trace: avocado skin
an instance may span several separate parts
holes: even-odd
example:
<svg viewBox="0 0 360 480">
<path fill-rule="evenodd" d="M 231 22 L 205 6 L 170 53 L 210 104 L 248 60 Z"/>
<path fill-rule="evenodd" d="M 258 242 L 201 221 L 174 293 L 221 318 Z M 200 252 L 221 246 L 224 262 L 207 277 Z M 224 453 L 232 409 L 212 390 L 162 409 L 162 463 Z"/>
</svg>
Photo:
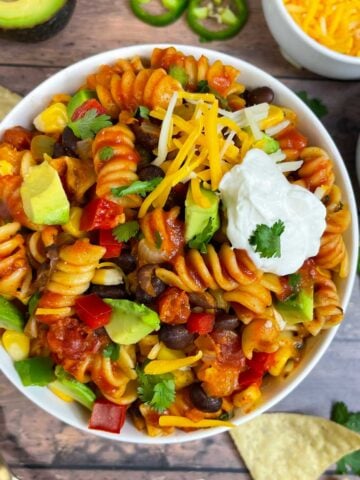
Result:
<svg viewBox="0 0 360 480">
<path fill-rule="evenodd" d="M 17 28 L 15 29 L 0 29 L 0 38 L 18 41 L 19 42 L 29 42 L 34 43 L 46 40 L 57 34 L 61 30 L 64 28 L 69 21 L 76 6 L 76 0 L 68 0 L 62 8 L 56 12 L 56 14 L 47 21 L 43 23 L 30 28 L 22 29 Z"/>
</svg>

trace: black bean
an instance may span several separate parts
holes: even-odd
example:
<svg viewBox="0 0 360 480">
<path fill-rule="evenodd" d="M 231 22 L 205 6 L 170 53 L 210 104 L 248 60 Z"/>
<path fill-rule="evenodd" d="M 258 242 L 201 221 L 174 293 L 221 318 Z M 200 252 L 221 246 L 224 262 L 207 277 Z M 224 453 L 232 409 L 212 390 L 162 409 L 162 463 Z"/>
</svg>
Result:
<svg viewBox="0 0 360 480">
<path fill-rule="evenodd" d="M 165 175 L 164 171 L 159 167 L 154 165 L 147 165 L 139 170 L 137 173 L 140 180 L 143 181 L 151 180 L 154 178 L 159 177 L 163 178 Z"/>
<path fill-rule="evenodd" d="M 194 335 L 188 331 L 184 325 L 165 325 L 163 324 L 159 332 L 159 339 L 169 348 L 177 350 L 181 350 L 185 348 L 191 344 L 194 339 Z"/>
<path fill-rule="evenodd" d="M 65 150 L 69 152 L 69 154 L 72 153 L 75 157 L 77 148 L 77 143 L 79 140 L 73 132 L 69 127 L 65 127 L 62 134 L 62 144 Z"/>
<path fill-rule="evenodd" d="M 216 330 L 234 330 L 238 327 L 240 323 L 238 317 L 234 314 L 229 314 L 221 312 L 216 315 L 215 323 L 214 328 Z"/>
<path fill-rule="evenodd" d="M 215 309 L 216 307 L 216 303 L 215 299 L 210 293 L 206 292 L 192 292 L 194 293 L 189 293 L 189 299 L 191 304 L 195 306 L 200 307 L 203 309 Z"/>
<path fill-rule="evenodd" d="M 157 264 L 148 264 L 140 268 L 137 273 L 137 276 L 140 286 L 144 291 L 144 292 L 152 297 L 156 297 L 162 293 L 166 288 L 166 284 L 159 279 L 156 275 L 155 270 L 160 266 Z"/>
<path fill-rule="evenodd" d="M 110 260 L 113 262 L 121 268 L 125 274 L 128 274 L 135 270 L 137 264 L 137 260 L 136 259 L 133 255 L 128 252 L 122 252 L 120 256 L 112 259 Z"/>
<path fill-rule="evenodd" d="M 222 399 L 219 397 L 214 397 L 208 396 L 199 383 L 196 383 L 190 386 L 190 399 L 194 406 L 199 410 L 210 413 L 217 412 L 221 408 L 222 404 Z"/>
<path fill-rule="evenodd" d="M 153 297 L 152 297 L 145 292 L 139 285 L 136 289 L 135 294 L 135 298 L 136 302 L 145 304 L 149 304 L 152 303 L 153 299 Z"/>
<path fill-rule="evenodd" d="M 258 87 L 251 91 L 247 94 L 247 106 L 256 105 L 256 104 L 265 103 L 272 103 L 274 99 L 274 94 L 273 90 L 269 87 L 265 86 L 261 87 Z"/>
<path fill-rule="evenodd" d="M 92 284 L 89 290 L 89 293 L 94 293 L 98 295 L 98 296 L 102 298 L 123 299 L 127 298 L 128 296 L 124 286 L 120 285 L 100 285 Z"/>
<path fill-rule="evenodd" d="M 54 158 L 58 158 L 64 156 L 66 156 L 66 151 L 62 144 L 58 142 L 57 141 L 54 145 L 54 148 L 52 157 Z"/>
</svg>

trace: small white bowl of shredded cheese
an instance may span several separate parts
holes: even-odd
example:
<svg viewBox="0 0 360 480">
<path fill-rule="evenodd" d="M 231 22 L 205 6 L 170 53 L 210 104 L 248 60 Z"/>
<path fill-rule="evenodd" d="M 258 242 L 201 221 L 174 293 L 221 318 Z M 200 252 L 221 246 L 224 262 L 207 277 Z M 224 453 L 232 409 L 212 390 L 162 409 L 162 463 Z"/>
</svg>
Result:
<svg viewBox="0 0 360 480">
<path fill-rule="evenodd" d="M 307 8 L 304 22 L 316 31 L 310 37 L 292 17 L 286 7 L 284 0 L 262 0 L 263 11 L 270 31 L 278 44 L 283 55 L 291 64 L 300 68 L 304 67 L 311 71 L 323 76 L 336 79 L 349 80 L 360 79 L 360 56 L 340 53 L 336 50 L 341 50 L 340 43 L 348 40 L 345 36 L 340 38 L 340 32 L 330 38 L 332 26 L 328 27 L 327 19 L 323 16 L 319 19 L 314 16 L 314 8 Z M 360 23 L 360 10 L 357 2 L 353 2 L 355 21 L 359 30 Z M 313 38 L 323 39 L 330 46 L 334 40 L 333 48 L 328 47 Z M 344 14 L 348 13 L 347 9 Z"/>
</svg>

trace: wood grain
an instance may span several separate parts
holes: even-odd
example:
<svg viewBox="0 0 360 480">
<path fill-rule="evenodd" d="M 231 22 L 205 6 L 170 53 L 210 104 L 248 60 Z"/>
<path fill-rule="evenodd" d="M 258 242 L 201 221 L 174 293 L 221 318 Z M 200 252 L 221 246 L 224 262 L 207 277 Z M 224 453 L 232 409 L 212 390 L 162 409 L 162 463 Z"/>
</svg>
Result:
<svg viewBox="0 0 360 480">
<path fill-rule="evenodd" d="M 184 19 L 171 26 L 161 29 L 155 29 L 140 22 L 130 13 L 127 1 L 104 0 L 100 2 L 78 0 L 75 13 L 67 28 L 52 39 L 38 44 L 19 44 L 4 40 L 0 41 L 0 83 L 24 95 L 41 82 L 62 68 L 98 52 L 133 44 L 160 42 L 200 45 L 230 54 L 248 61 L 277 77 L 294 91 L 306 90 L 310 97 L 319 97 L 327 106 L 330 113 L 322 120 L 342 153 L 358 198 L 360 199 L 354 165 L 356 141 L 360 122 L 360 82 L 343 82 L 324 79 L 304 70 L 298 70 L 284 60 L 268 30 L 262 14 L 260 0 L 249 0 L 250 18 L 240 35 L 226 42 L 202 44 L 189 29 Z M 249 476 L 229 436 L 225 434 L 187 444 L 156 446 L 147 446 L 111 442 L 71 428 L 39 409 L 17 391 L 0 372 L 0 450 L 22 480 L 113 480 L 117 479 L 150 480 L 250 480 Z M 359 291 L 360 283 L 358 277 L 346 315 L 334 341 L 321 361 L 299 387 L 275 408 L 279 411 L 295 411 L 328 417 L 332 402 L 341 399 L 353 410 L 360 410 L 360 328 L 360 304 Z M 341 480 L 330 472 L 320 480 Z"/>
<path fill-rule="evenodd" d="M 75 13 L 66 29 L 53 38 L 41 43 L 23 48 L 15 43 L 3 40 L 1 44 L 0 55 L 0 64 L 8 65 L 66 66 L 83 58 L 103 51 L 117 48 L 122 46 L 146 43 L 172 43 L 196 45 L 200 45 L 197 35 L 191 32 L 184 18 L 172 25 L 162 28 L 155 28 L 144 24 L 134 17 L 130 11 L 127 1 L 102 0 L 101 2 L 94 2 L 86 0 L 78 0 Z M 260 0 L 250 0 L 250 17 L 241 34 L 230 40 L 224 42 L 200 43 L 203 46 L 238 56 L 255 64 L 275 75 L 298 76 L 298 72 L 283 59 L 267 27 L 262 13 Z M 301 75 L 308 78 L 317 77 L 309 72 L 302 71 Z M 270 49 L 274 54 L 269 56 Z"/>
</svg>

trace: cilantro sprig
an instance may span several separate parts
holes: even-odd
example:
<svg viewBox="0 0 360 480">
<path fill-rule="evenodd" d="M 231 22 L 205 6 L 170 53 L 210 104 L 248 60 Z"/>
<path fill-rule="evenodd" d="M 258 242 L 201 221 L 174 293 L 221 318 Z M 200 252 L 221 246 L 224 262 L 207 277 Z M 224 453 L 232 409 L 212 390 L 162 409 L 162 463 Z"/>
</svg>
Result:
<svg viewBox="0 0 360 480">
<path fill-rule="evenodd" d="M 296 93 L 300 99 L 301 98 L 305 104 L 307 104 L 309 108 L 313 111 L 318 118 L 322 118 L 324 116 L 328 113 L 328 110 L 326 106 L 322 101 L 321 99 L 315 98 L 310 98 L 307 92 L 305 91 L 300 91 Z"/>
<path fill-rule="evenodd" d="M 159 413 L 163 413 L 175 400 L 175 383 L 173 375 L 169 373 L 161 375 L 146 375 L 141 368 L 137 368 L 139 386 L 137 391 L 140 399 Z"/>
<path fill-rule="evenodd" d="M 112 188 L 111 191 L 112 194 L 117 197 L 121 197 L 132 194 L 137 194 L 143 197 L 148 193 L 152 192 L 159 184 L 163 179 L 162 177 L 156 177 L 152 179 L 144 181 L 134 181 L 131 185 L 119 187 Z"/>
<path fill-rule="evenodd" d="M 89 109 L 82 117 L 77 120 L 68 122 L 68 126 L 73 132 L 75 136 L 83 140 L 94 137 L 101 129 L 112 125 L 110 118 L 110 116 L 104 114 L 98 115 L 97 109 Z"/>
<path fill-rule="evenodd" d="M 35 292 L 30 298 L 28 304 L 28 311 L 30 316 L 32 316 L 35 312 L 39 301 L 41 296 L 40 292 Z"/>
<path fill-rule="evenodd" d="M 256 228 L 252 233 L 248 240 L 250 245 L 254 247 L 254 251 L 260 254 L 260 257 L 264 258 L 281 257 L 280 235 L 284 232 L 285 228 L 284 222 L 281 220 L 279 220 L 270 227 L 264 224 L 260 224 L 256 226 Z"/>
<path fill-rule="evenodd" d="M 202 232 L 192 238 L 188 243 L 189 247 L 192 248 L 199 250 L 202 253 L 207 253 L 207 245 L 210 241 L 214 233 L 213 231 L 212 224 L 213 223 L 211 218 L 210 218 L 207 225 L 206 226 Z"/>
<path fill-rule="evenodd" d="M 109 358 L 113 361 L 117 361 L 119 358 L 120 349 L 120 345 L 115 343 L 110 343 L 103 349 L 102 354 L 104 358 Z"/>
<path fill-rule="evenodd" d="M 331 416 L 331 420 L 332 420 L 356 432 L 360 433 L 360 412 L 350 412 L 344 402 L 337 402 L 332 406 Z M 360 475 L 360 450 L 355 452 L 347 455 L 338 461 L 337 465 L 337 469 L 336 473 L 343 474 L 351 474 Z"/>
<path fill-rule="evenodd" d="M 126 242 L 130 239 L 136 236 L 139 231 L 140 227 L 138 222 L 135 220 L 133 220 L 117 226 L 112 230 L 112 234 L 117 241 L 120 242 Z"/>
<path fill-rule="evenodd" d="M 135 113 L 135 117 L 138 118 L 149 119 L 149 117 L 150 109 L 145 106 L 140 105 L 137 109 Z"/>
</svg>

